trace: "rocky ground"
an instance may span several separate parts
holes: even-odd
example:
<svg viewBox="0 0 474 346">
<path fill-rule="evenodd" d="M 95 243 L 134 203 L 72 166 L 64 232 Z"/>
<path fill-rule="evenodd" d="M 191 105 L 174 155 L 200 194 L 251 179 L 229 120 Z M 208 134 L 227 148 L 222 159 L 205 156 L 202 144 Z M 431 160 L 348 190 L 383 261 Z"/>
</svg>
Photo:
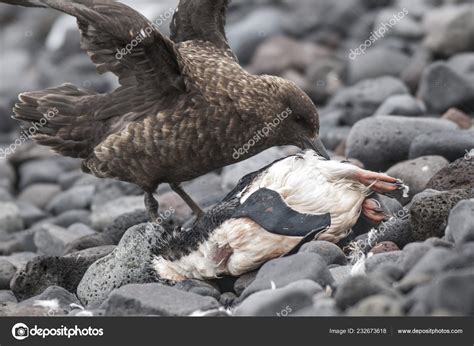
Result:
<svg viewBox="0 0 474 346">
<path fill-rule="evenodd" d="M 396 1 L 349 0 L 259 1 L 235 0 L 229 15 L 228 36 L 243 64 L 254 73 L 276 74 L 297 82 L 320 107 L 322 139 L 336 157 L 350 157 L 370 170 L 383 171 L 404 181 L 411 187 L 408 197 L 395 200 L 379 197 L 384 209 L 394 217 L 376 228 L 362 218 L 353 230 L 356 240 L 344 249 L 327 242 L 308 243 L 296 255 L 272 260 L 258 270 L 236 278 L 223 278 L 212 282 L 186 281 L 172 287 L 150 282 L 146 267 L 154 235 L 147 232 L 142 194 L 136 187 L 115 181 L 101 180 L 80 173 L 78 161 L 59 157 L 31 143 L 12 144 L 20 136 L 16 126 L 8 117 L 18 92 L 54 86 L 66 82 L 101 91 L 111 90 L 116 82 L 109 76 L 99 77 L 85 54 L 80 51 L 74 22 L 47 11 L 0 6 L 0 82 L 0 148 L 15 151 L 0 163 L 0 315 L 192 315 L 244 316 L 474 315 L 474 152 L 470 151 L 474 146 L 474 6 L 471 1 L 442 0 Z M 204 208 L 219 202 L 243 175 L 294 151 L 293 147 L 270 150 L 250 160 L 207 175 L 187 184 L 186 189 Z M 190 211 L 165 185 L 159 189 L 162 210 L 175 210 L 165 217 L 177 226 L 191 219 Z M 408 13 L 362 54 L 363 41 L 405 7 Z M 176 1 L 128 1 L 152 18 L 174 6 Z"/>
</svg>

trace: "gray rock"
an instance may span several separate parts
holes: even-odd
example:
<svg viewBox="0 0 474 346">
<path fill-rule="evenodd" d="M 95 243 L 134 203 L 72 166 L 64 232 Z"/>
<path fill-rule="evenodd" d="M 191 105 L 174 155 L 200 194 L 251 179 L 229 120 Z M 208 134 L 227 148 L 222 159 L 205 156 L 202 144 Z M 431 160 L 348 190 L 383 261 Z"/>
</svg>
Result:
<svg viewBox="0 0 474 346">
<path fill-rule="evenodd" d="M 87 227 L 79 227 L 77 226 L 70 229 L 65 229 L 61 227 L 53 225 L 44 225 L 34 234 L 34 241 L 39 251 L 43 254 L 53 256 L 59 256 L 64 255 L 66 248 L 77 239 L 89 235 L 94 234 L 96 232 Z"/>
<path fill-rule="evenodd" d="M 353 267 L 348 265 L 343 265 L 345 266 L 338 266 L 329 269 L 330 272 L 335 281 L 335 285 L 339 285 L 346 281 L 351 275 L 351 271 Z"/>
<path fill-rule="evenodd" d="M 451 211 L 448 220 L 448 227 L 445 233 L 450 236 L 456 244 L 474 241 L 474 199 L 460 201 Z"/>
<path fill-rule="evenodd" d="M 393 165 L 409 158 L 409 151 L 411 143 L 416 137 L 422 134 L 438 130 L 454 129 L 457 127 L 454 123 L 444 120 L 428 118 L 412 118 L 393 116 L 378 116 L 371 118 L 365 119 L 357 123 L 352 129 L 347 141 L 347 146 L 346 153 L 348 157 L 357 159 L 364 163 L 367 169 L 378 171 L 384 171 Z"/>
<path fill-rule="evenodd" d="M 345 256 L 343 251 L 336 245 L 330 242 L 324 241 L 312 241 L 302 246 L 299 252 L 304 252 L 315 253 L 321 256 L 325 261 L 327 265 L 335 264 L 342 265 L 347 265 L 347 260 Z"/>
<path fill-rule="evenodd" d="M 20 216 L 23 221 L 25 226 L 28 227 L 32 226 L 35 223 L 47 217 L 47 214 L 43 211 L 34 205 L 28 202 L 22 202 L 20 201 L 16 203 L 18 207 L 20 212 Z"/>
<path fill-rule="evenodd" d="M 407 245 L 403 248 L 402 255 L 397 262 L 404 271 L 407 272 L 413 268 L 416 264 L 432 247 L 431 245 L 426 243 L 420 242 L 415 242 Z"/>
<path fill-rule="evenodd" d="M 468 157 L 457 160 L 441 170 L 436 174 L 432 178 L 427 185 L 427 188 L 433 189 L 441 191 L 457 189 L 470 189 L 474 188 L 474 159 L 465 159 Z"/>
<path fill-rule="evenodd" d="M 111 179 L 100 179 L 93 176 L 86 176 L 84 175 L 75 182 L 74 186 L 95 186 L 95 194 L 92 200 L 92 208 L 99 207 L 111 201 L 122 197 L 129 196 L 143 196 L 143 191 L 138 187 L 136 185 Z"/>
<path fill-rule="evenodd" d="M 402 279 L 405 273 L 401 266 L 392 262 L 387 261 L 378 266 L 374 270 L 371 274 L 372 277 L 382 281 L 388 285 L 393 285 Z"/>
<path fill-rule="evenodd" d="M 4 232 L 11 233 L 25 229 L 24 228 L 24 224 L 21 218 L 20 212 L 18 208 L 14 203 L 8 202 L 0 202 L 0 232 Z"/>
<path fill-rule="evenodd" d="M 419 287 L 411 294 L 411 298 L 415 305 L 411 312 L 419 310 L 425 314 L 441 314 L 471 316 L 474 314 L 474 296 L 472 293 L 474 290 L 474 270 L 472 269 L 459 270 L 443 273 L 437 277 L 428 285 Z"/>
<path fill-rule="evenodd" d="M 15 296 L 12 291 L 8 290 L 0 290 L 0 304 L 2 305 L 6 303 L 17 303 L 17 300 Z"/>
<path fill-rule="evenodd" d="M 93 234 L 84 236 L 75 240 L 68 245 L 65 249 L 65 254 L 69 254 L 78 251 L 85 250 L 91 248 L 106 246 L 114 246 L 119 242 L 114 242 L 110 237 L 103 233 L 95 233 Z"/>
<path fill-rule="evenodd" d="M 227 36 L 231 46 L 242 63 L 248 63 L 251 59 L 256 49 L 260 43 L 268 37 L 277 35 L 282 32 L 282 21 L 285 15 L 279 10 L 273 7 L 263 7 L 254 11 L 249 15 L 234 24 L 230 24 L 227 28 Z"/>
<path fill-rule="evenodd" d="M 474 84 L 462 75 L 460 75 L 446 63 L 442 62 L 435 62 L 426 69 L 423 73 L 417 95 L 420 99 L 424 101 L 427 107 L 428 111 L 438 114 L 442 114 L 450 108 L 455 107 L 461 108 L 464 106 L 470 107 L 474 102 Z"/>
<path fill-rule="evenodd" d="M 414 239 L 422 241 L 432 237 L 443 237 L 444 235 L 450 211 L 457 203 L 464 199 L 468 199 L 474 196 L 468 190 L 452 190 L 441 192 L 435 195 L 424 197 L 414 200 L 410 208 L 410 218 Z"/>
<path fill-rule="evenodd" d="M 302 309 L 293 313 L 292 316 L 311 316 L 328 317 L 332 317 L 341 315 L 340 309 L 338 308 L 334 299 L 329 297 L 326 292 L 322 292 L 317 294 L 313 298 L 313 305 Z"/>
<path fill-rule="evenodd" d="M 145 209 L 143 198 L 143 196 L 128 196 L 126 197 L 122 197 L 104 204 L 100 206 L 93 207 L 91 217 L 92 225 L 94 229 L 103 229 L 107 226 L 111 225 L 117 218 L 123 214 L 129 213 L 135 211 L 144 211 Z"/>
<path fill-rule="evenodd" d="M 310 42 L 302 42 L 286 36 L 276 36 L 267 40 L 260 45 L 256 51 L 249 69 L 256 74 L 267 74 L 280 76 L 286 71 L 292 69 L 298 71 L 303 71 L 314 62 L 324 58 L 328 57 L 330 53 L 328 49 Z"/>
<path fill-rule="evenodd" d="M 462 52 L 451 57 L 448 61 L 448 65 L 453 68 L 456 72 L 469 78 L 474 78 L 474 53 L 470 52 Z"/>
<path fill-rule="evenodd" d="M 350 132 L 351 128 L 347 126 L 340 127 L 322 127 L 320 133 L 320 137 L 326 148 L 326 149 L 334 151 L 343 143 L 345 142 Z"/>
<path fill-rule="evenodd" d="M 0 185 L 0 202 L 13 202 L 14 200 L 13 196 L 12 195 L 9 190 L 4 187 L 1 187 Z M 1 181 L 0 183 L 1 186 Z M 1 177 L 0 179 L 1 180 Z"/>
<path fill-rule="evenodd" d="M 13 190 L 13 186 L 16 178 L 15 171 L 11 165 L 5 160 L 0 160 L 0 187 L 2 187 L 6 189 L 7 190 Z"/>
<path fill-rule="evenodd" d="M 342 109 L 346 112 L 343 118 L 344 125 L 353 125 L 360 120 L 372 116 L 381 104 L 390 96 L 404 94 L 408 94 L 409 92 L 406 86 L 399 80 L 393 77 L 380 77 L 380 78 L 362 81 L 351 87 L 342 90 L 335 95 L 330 101 L 328 105 L 329 109 Z"/>
<path fill-rule="evenodd" d="M 317 293 L 322 291 L 321 286 L 310 280 L 300 280 L 284 287 L 273 290 L 265 290 L 255 293 L 245 300 L 235 310 L 235 316 L 256 316 L 279 317 L 285 317 L 289 316 L 294 312 L 312 305 L 312 297 Z"/>
<path fill-rule="evenodd" d="M 31 203 L 41 209 L 45 209 L 46 205 L 58 194 L 61 192 L 60 186 L 56 184 L 44 184 L 40 183 L 30 185 L 23 189 L 17 199 L 20 201 Z"/>
<path fill-rule="evenodd" d="M 472 264 L 474 260 L 474 253 L 468 248 L 457 250 L 451 250 L 440 247 L 436 247 L 431 249 L 414 265 L 400 282 L 398 288 L 403 291 L 408 291 L 417 286 L 430 283 L 436 276 L 443 272 L 456 269 L 457 270 L 468 268 L 472 268 Z"/>
<path fill-rule="evenodd" d="M 380 203 L 383 210 L 386 214 L 391 216 L 395 216 L 399 213 L 403 213 L 403 207 L 401 203 L 396 199 L 391 197 L 379 194 L 370 197 L 376 199 Z M 395 195 L 395 193 L 392 194 Z M 400 194 L 403 195 L 403 193 Z"/>
<path fill-rule="evenodd" d="M 139 211 L 130 212 L 123 215 L 119 217 L 109 226 L 104 229 L 103 233 L 109 236 L 117 243 L 119 242 L 125 232 L 131 227 L 148 221 L 148 215 L 146 211 L 138 210 Z"/>
<path fill-rule="evenodd" d="M 383 254 L 398 251 L 401 249 L 393 242 L 389 241 L 384 241 L 379 243 L 378 243 L 370 250 L 369 254 L 370 256 L 379 254 Z"/>
<path fill-rule="evenodd" d="M 9 289 L 10 287 L 10 282 L 14 275 L 16 271 L 16 267 L 13 264 L 8 261 L 4 259 L 0 259 L 0 289 Z"/>
<path fill-rule="evenodd" d="M 26 76 L 23 78 L 15 78 L 18 74 L 28 68 L 30 59 L 29 55 L 27 50 L 15 49 L 8 49 L 2 57 L 2 63 L 9 67 L 8 69 L 3 69 L 1 77 L 3 82 L 0 88 L 0 94 L 7 97 L 11 101 L 14 95 L 23 88 L 26 88 L 29 83 L 36 85 L 36 83 Z M 11 37 L 2 34 L 2 45 L 5 44 L 4 40 Z M 17 39 L 19 33 L 15 34 L 15 30 L 10 32 Z M 18 24 L 17 29 L 22 30 L 18 27 L 20 23 L 16 23 Z M 8 157 L 10 156 L 8 151 L 6 151 Z M 25 40 L 24 34 L 22 39 Z M 4 33 L 2 29 L 2 33 Z"/>
<path fill-rule="evenodd" d="M 237 301 L 238 297 L 232 292 L 226 292 L 219 296 L 219 303 L 225 307 L 226 308 L 228 308 L 234 305 L 235 301 Z"/>
<path fill-rule="evenodd" d="M 148 283 L 146 284 L 129 284 L 113 291 L 103 306 L 106 311 L 105 315 L 110 316 L 143 315 L 170 316 L 187 316 L 196 311 L 204 311 L 218 308 L 219 304 L 214 298 L 208 297 L 204 297 L 200 295 L 176 289 L 171 287 L 156 283 Z"/>
<path fill-rule="evenodd" d="M 391 217 L 388 221 L 384 222 L 370 232 L 368 238 L 364 242 L 361 246 L 366 254 L 378 243 L 387 242 L 394 242 L 399 248 L 403 248 L 407 244 L 413 241 L 413 234 L 410 222 L 410 216 L 406 210 L 402 209 Z"/>
<path fill-rule="evenodd" d="M 55 196 L 48 204 L 46 208 L 49 211 L 57 215 L 70 210 L 86 209 L 90 206 L 95 190 L 94 186 L 78 186 L 70 189 Z"/>
<path fill-rule="evenodd" d="M 9 158 L 10 163 L 15 167 L 19 167 L 25 163 L 30 162 L 36 160 L 40 161 L 45 160 L 52 160 L 50 159 L 62 160 L 51 151 L 51 149 L 45 146 L 41 146 L 37 144 L 33 141 L 29 141 L 16 148 L 16 150 Z M 68 158 L 66 161 L 70 162 Z"/>
<path fill-rule="evenodd" d="M 258 273 L 257 269 L 256 271 L 249 272 L 244 274 L 238 278 L 237 279 L 234 284 L 234 290 L 237 295 L 240 296 L 244 291 L 255 279 Z"/>
<path fill-rule="evenodd" d="M 368 273 L 370 273 L 374 271 L 379 267 L 387 263 L 396 263 L 401 256 L 402 256 L 402 252 L 400 251 L 391 251 L 393 252 L 388 252 L 376 254 L 367 258 L 365 262 L 365 266 L 367 274 Z"/>
<path fill-rule="evenodd" d="M 25 300 L 19 303 L 20 310 L 27 307 L 36 307 L 41 308 L 44 312 L 44 316 L 48 316 L 51 317 L 65 315 L 69 312 L 73 310 L 75 306 L 79 304 L 79 302 L 74 294 L 71 293 L 61 287 L 55 286 L 51 286 L 38 295 Z"/>
<path fill-rule="evenodd" d="M 424 115 L 426 112 L 426 107 L 423 102 L 417 99 L 410 95 L 393 95 L 386 99 L 375 112 L 374 116 L 375 115 L 391 115 L 406 116 L 410 116 L 414 117 Z"/>
<path fill-rule="evenodd" d="M 285 31 L 289 32 L 291 35 L 299 37 L 307 36 L 308 32 L 312 32 L 315 28 L 319 28 L 325 34 L 334 36 L 336 31 L 344 36 L 348 36 L 353 24 L 355 24 L 361 15 L 360 9 L 366 7 L 358 0 L 350 0 L 340 3 L 328 0 L 315 1 L 303 1 L 295 2 L 291 0 L 283 0 L 285 8 L 291 8 L 291 11 L 287 11 L 284 19 L 283 19 Z M 330 41 L 330 38 L 325 38 Z M 331 39 L 336 40 L 336 38 Z"/>
<path fill-rule="evenodd" d="M 467 3 L 461 6 L 448 6 L 430 11 L 426 16 L 423 23 L 425 30 L 428 34 L 425 39 L 424 45 L 429 48 L 432 52 L 445 56 L 450 56 L 459 52 L 474 51 L 474 22 L 471 20 L 474 15 L 474 7 Z"/>
<path fill-rule="evenodd" d="M 452 242 L 444 239 L 441 239 L 437 237 L 431 237 L 423 242 L 433 247 L 440 247 L 448 249 L 453 249 L 455 246 Z"/>
<path fill-rule="evenodd" d="M 349 79 L 351 85 L 363 80 L 386 76 L 390 76 L 399 77 L 410 60 L 407 55 L 398 50 L 380 46 L 368 50 L 365 54 L 361 55 L 350 61 L 349 68 Z"/>
<path fill-rule="evenodd" d="M 425 190 L 427 184 L 434 175 L 443 168 L 447 166 L 449 163 L 446 159 L 441 156 L 424 156 L 413 160 L 405 161 L 399 163 L 391 167 L 386 173 L 390 176 L 400 179 L 410 188 L 408 200 L 403 199 L 402 203 L 406 204 L 413 196 Z"/>
<path fill-rule="evenodd" d="M 114 289 L 132 283 L 142 283 L 149 282 L 152 278 L 148 270 L 149 262 L 152 258 L 152 250 L 159 238 L 159 232 L 163 232 L 163 229 L 154 230 L 154 227 L 146 227 L 150 224 L 142 224 L 130 228 L 125 234 L 117 247 L 113 252 L 97 261 L 88 269 L 78 287 L 77 294 L 82 303 L 90 307 L 96 307 L 100 305 Z M 140 248 L 140 252 L 135 250 Z"/>
<path fill-rule="evenodd" d="M 312 280 L 324 287 L 333 283 L 334 280 L 331 275 L 324 260 L 319 255 L 311 253 L 299 253 L 295 255 L 274 259 L 264 264 L 259 271 L 255 279 L 244 291 L 241 296 L 241 299 L 244 299 L 252 294 L 262 290 L 269 289 L 273 286 L 277 288 L 285 286 L 293 282 L 307 279 Z"/>
<path fill-rule="evenodd" d="M 469 129 L 473 126 L 473 119 L 468 115 L 462 111 L 456 108 L 450 108 L 448 111 L 443 114 L 441 118 L 444 119 L 451 121 L 458 125 L 459 128 L 464 130 Z"/>
<path fill-rule="evenodd" d="M 66 191 L 73 187 L 77 180 L 78 180 L 85 175 L 80 171 L 73 170 L 73 171 L 66 172 L 61 174 L 58 178 L 58 184 L 60 185 L 61 189 Z"/>
<path fill-rule="evenodd" d="M 202 296 L 206 296 L 215 298 L 215 299 L 219 300 L 221 293 L 215 287 L 208 283 L 204 281 L 196 280 L 186 280 L 179 282 L 172 287 L 180 290 L 197 294 Z"/>
<path fill-rule="evenodd" d="M 431 52 L 425 47 L 421 46 L 417 46 L 414 51 L 413 56 L 410 62 L 407 66 L 403 73 L 401 78 L 406 84 L 414 94 L 418 88 L 421 77 L 427 66 L 431 63 L 433 58 Z"/>
<path fill-rule="evenodd" d="M 423 37 L 425 34 L 421 25 L 418 21 L 419 16 L 425 13 L 421 10 L 421 14 L 416 13 L 411 8 L 414 4 L 413 2 L 409 2 L 408 6 L 406 7 L 399 1 L 397 5 L 397 9 L 401 9 L 408 8 L 408 14 L 387 32 L 385 37 L 390 37 L 394 36 L 409 40 L 417 40 Z M 394 8 L 389 7 L 381 10 L 376 18 L 375 23 L 388 23 L 393 17 L 396 12 Z"/>
<path fill-rule="evenodd" d="M 326 107 L 319 109 L 320 119 L 320 124 L 321 128 L 328 128 L 328 129 L 344 127 L 345 128 L 352 128 L 349 126 L 343 126 L 343 119 L 345 115 L 345 110 L 341 109 L 337 109 Z M 323 135 L 322 130 L 320 135 Z"/>
<path fill-rule="evenodd" d="M 89 211 L 85 210 L 69 210 L 53 218 L 44 220 L 46 223 L 50 223 L 56 225 L 60 227 L 67 228 L 74 224 L 80 223 L 91 226 L 92 222 L 91 221 L 91 215 Z"/>
<path fill-rule="evenodd" d="M 316 104 L 326 104 L 328 100 L 332 97 L 343 87 L 344 83 L 343 81 L 346 74 L 346 61 L 337 56 L 330 55 L 330 56 L 320 58 L 312 61 L 311 65 L 307 69 L 305 79 L 303 83 L 303 89 L 311 98 Z M 308 85 L 304 85 L 305 82 Z"/>
<path fill-rule="evenodd" d="M 229 191 L 222 188 L 222 178 L 217 174 L 212 172 L 200 177 L 199 177 L 188 183 L 183 185 L 183 187 L 188 194 L 193 197 L 196 203 L 203 209 L 211 206 L 219 202 L 226 196 Z M 187 219 L 182 218 L 179 220 L 183 224 Z M 164 207 L 167 208 L 171 207 L 172 205 Z"/>
<path fill-rule="evenodd" d="M 387 296 L 383 295 L 373 295 L 362 300 L 348 310 L 346 315 L 350 316 L 403 316 L 404 314 L 403 304 L 399 301 Z"/>
<path fill-rule="evenodd" d="M 474 131 L 456 130 L 449 130 L 447 131 L 438 131 L 417 136 L 410 145 L 409 156 L 411 158 L 415 158 L 428 155 L 437 155 L 442 156 L 451 162 L 464 157 L 474 146 Z"/>
<path fill-rule="evenodd" d="M 121 215 L 109 226 L 104 229 L 103 232 L 82 237 L 72 242 L 66 249 L 66 253 L 98 246 L 113 245 L 118 244 L 124 233 L 130 228 L 134 226 L 148 221 L 148 214 L 142 210 L 137 210 L 137 211 Z"/>
<path fill-rule="evenodd" d="M 337 290 L 334 296 L 338 307 L 344 310 L 354 305 L 363 299 L 372 296 L 380 294 L 391 297 L 395 297 L 397 294 L 372 278 L 367 276 L 357 275 L 358 276 L 353 276 L 342 284 Z"/>
<path fill-rule="evenodd" d="M 11 282 L 11 289 L 20 300 L 26 299 L 39 294 L 50 286 L 59 286 L 64 288 L 70 292 L 75 292 L 78 285 L 88 267 L 98 259 L 109 254 L 112 248 L 108 247 L 101 247 L 103 248 L 90 249 L 70 255 L 66 257 L 47 257 L 41 256 L 35 258 L 29 262 L 17 272 Z"/>
<path fill-rule="evenodd" d="M 66 254 L 63 258 L 72 258 L 77 260 L 80 259 L 87 262 L 92 264 L 94 262 L 98 259 L 102 258 L 106 256 L 112 252 L 117 246 L 111 245 L 105 245 L 107 246 L 102 246 L 85 249 Z"/>
<path fill-rule="evenodd" d="M 17 268 L 19 268 L 25 265 L 29 261 L 33 259 L 38 256 L 36 253 L 30 252 L 15 252 L 15 253 L 8 256 L 1 256 L 0 258 L 1 260 L 5 260 L 11 263 Z"/>
<path fill-rule="evenodd" d="M 77 167 L 79 163 L 75 160 L 71 159 L 61 158 L 54 157 L 54 158 L 38 160 L 34 160 L 23 163 L 19 168 L 20 180 L 20 188 L 22 189 L 29 185 L 36 183 L 56 183 L 59 175 L 75 166 Z"/>
<path fill-rule="evenodd" d="M 33 238 L 34 234 L 34 230 L 28 229 L 29 230 L 21 231 L 10 235 L 5 239 L 0 240 L 0 255 L 8 255 L 17 252 L 30 252 L 37 251 L 36 245 L 34 243 Z"/>
</svg>

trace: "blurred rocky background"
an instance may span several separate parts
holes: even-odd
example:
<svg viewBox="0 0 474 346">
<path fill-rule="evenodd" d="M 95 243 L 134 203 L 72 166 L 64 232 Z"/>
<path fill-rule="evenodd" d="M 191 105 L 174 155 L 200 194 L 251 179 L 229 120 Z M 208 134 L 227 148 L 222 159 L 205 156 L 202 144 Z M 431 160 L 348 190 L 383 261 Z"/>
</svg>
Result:
<svg viewBox="0 0 474 346">
<path fill-rule="evenodd" d="M 406 315 L 474 315 L 474 131 L 474 3 L 470 0 L 234 0 L 229 10 L 227 35 L 242 64 L 252 73 L 277 75 L 294 81 L 311 96 L 321 113 L 321 137 L 336 159 L 348 158 L 370 170 L 386 171 L 411 186 L 409 197 L 392 200 L 380 197 L 383 208 L 394 217 L 370 233 L 374 226 L 362 219 L 354 230 L 360 254 L 367 256 L 355 266 L 336 245 L 318 241 L 303 247 L 299 253 L 263 266 L 260 270 L 237 278 L 205 283 L 192 280 L 173 287 L 148 282 L 144 265 L 150 253 L 140 234 L 146 215 L 140 190 L 131 185 L 84 175 L 77 160 L 58 157 L 45 148 L 18 142 L 20 128 L 9 118 L 18 93 L 52 87 L 67 82 L 103 93 L 114 89 L 117 82 L 112 75 L 99 76 L 86 54 L 79 49 L 79 35 L 74 19 L 51 11 L 0 5 L 0 153 L 14 152 L 0 159 L 0 315 L 187 315 L 200 311 L 225 315 L 222 308 L 231 308 L 231 314 L 263 316 Z M 294 152 L 294 148 L 274 148 L 258 156 L 188 183 L 185 189 L 205 208 L 218 202 L 242 176 L 278 158 Z M 160 187 L 162 209 L 175 208 L 170 221 L 179 225 L 191 219 L 190 211 L 167 186 Z M 152 20 L 175 7 L 178 1 L 126 0 Z M 114 268 L 107 273 L 98 272 L 91 264 L 101 258 Z M 167 22 L 160 29 L 167 34 Z M 270 290 L 270 278 L 277 289 Z"/>
</svg>

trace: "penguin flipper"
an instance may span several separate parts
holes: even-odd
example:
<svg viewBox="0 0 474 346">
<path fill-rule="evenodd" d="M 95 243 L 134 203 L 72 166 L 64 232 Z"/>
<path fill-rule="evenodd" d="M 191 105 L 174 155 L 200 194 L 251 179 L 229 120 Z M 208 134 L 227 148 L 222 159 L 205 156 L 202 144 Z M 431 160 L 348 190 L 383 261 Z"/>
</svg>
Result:
<svg viewBox="0 0 474 346">
<path fill-rule="evenodd" d="M 233 218 L 247 217 L 251 219 L 267 231 L 279 235 L 293 237 L 306 237 L 312 234 L 316 235 L 319 232 L 325 230 L 331 226 L 331 218 L 329 213 L 321 215 L 304 214 L 296 211 L 289 206 L 276 191 L 265 188 L 261 188 L 254 193 L 242 204 L 234 210 Z"/>
</svg>

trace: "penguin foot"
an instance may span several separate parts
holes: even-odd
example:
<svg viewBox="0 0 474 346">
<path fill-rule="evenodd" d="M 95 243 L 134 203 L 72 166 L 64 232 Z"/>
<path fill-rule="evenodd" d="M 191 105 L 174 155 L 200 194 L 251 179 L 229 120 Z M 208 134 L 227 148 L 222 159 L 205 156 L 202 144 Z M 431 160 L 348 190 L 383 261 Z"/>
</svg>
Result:
<svg viewBox="0 0 474 346">
<path fill-rule="evenodd" d="M 380 202 L 374 199 L 368 198 L 363 202 L 362 209 L 362 214 L 368 219 L 373 222 L 377 224 L 383 221 L 387 221 L 389 218 L 389 216 L 385 214 L 381 206 Z"/>
<path fill-rule="evenodd" d="M 354 174 L 353 178 L 363 184 L 371 188 L 375 192 L 383 194 L 393 192 L 400 189 L 400 181 L 396 179 L 385 174 L 381 173 L 372 172 L 367 170 L 360 169 Z"/>
</svg>

